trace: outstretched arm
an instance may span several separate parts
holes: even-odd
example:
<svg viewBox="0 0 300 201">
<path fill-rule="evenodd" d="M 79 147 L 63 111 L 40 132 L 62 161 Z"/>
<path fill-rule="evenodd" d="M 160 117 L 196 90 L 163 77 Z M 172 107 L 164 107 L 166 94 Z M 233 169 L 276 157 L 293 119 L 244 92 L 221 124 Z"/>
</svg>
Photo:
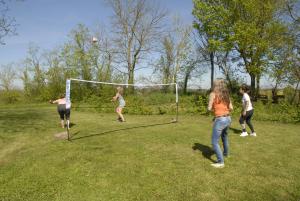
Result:
<svg viewBox="0 0 300 201">
<path fill-rule="evenodd" d="M 48 101 L 52 104 L 54 104 L 58 103 L 58 100 L 53 100 L 55 101 L 52 100 Z"/>
<path fill-rule="evenodd" d="M 111 101 L 116 101 L 118 99 L 119 95 L 119 93 L 117 93 L 112 99 Z"/>
</svg>

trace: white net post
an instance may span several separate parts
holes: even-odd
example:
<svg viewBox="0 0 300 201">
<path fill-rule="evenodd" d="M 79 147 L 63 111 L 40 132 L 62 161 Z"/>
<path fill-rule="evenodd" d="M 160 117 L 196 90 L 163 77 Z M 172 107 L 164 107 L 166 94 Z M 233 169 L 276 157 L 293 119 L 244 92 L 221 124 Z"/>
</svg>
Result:
<svg viewBox="0 0 300 201">
<path fill-rule="evenodd" d="M 178 93 L 178 85 L 179 84 L 175 83 L 175 87 L 176 91 L 175 89 L 176 93 L 176 122 L 178 122 L 178 100 L 179 102 L 178 98 L 179 100 Z"/>
<path fill-rule="evenodd" d="M 66 109 L 70 109 L 71 105 L 70 94 L 71 81 L 72 80 L 68 79 L 66 81 L 66 91 L 65 95 L 66 101 Z M 69 120 L 67 118 L 67 130 L 68 140 L 70 140 L 69 128 L 70 124 Z"/>
</svg>

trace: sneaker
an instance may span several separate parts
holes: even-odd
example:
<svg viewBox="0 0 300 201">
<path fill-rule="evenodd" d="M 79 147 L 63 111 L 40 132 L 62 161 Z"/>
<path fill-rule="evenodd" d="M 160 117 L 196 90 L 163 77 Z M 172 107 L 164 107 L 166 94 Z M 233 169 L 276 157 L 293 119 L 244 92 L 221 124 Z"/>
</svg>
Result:
<svg viewBox="0 0 300 201">
<path fill-rule="evenodd" d="M 224 163 L 214 163 L 210 165 L 214 167 L 217 168 L 223 168 L 225 166 Z"/>
<path fill-rule="evenodd" d="M 255 137 L 256 137 L 256 133 L 254 132 L 249 135 Z"/>
<path fill-rule="evenodd" d="M 240 136 L 243 137 L 249 136 L 248 135 L 248 133 L 246 132 L 242 132 Z"/>
</svg>

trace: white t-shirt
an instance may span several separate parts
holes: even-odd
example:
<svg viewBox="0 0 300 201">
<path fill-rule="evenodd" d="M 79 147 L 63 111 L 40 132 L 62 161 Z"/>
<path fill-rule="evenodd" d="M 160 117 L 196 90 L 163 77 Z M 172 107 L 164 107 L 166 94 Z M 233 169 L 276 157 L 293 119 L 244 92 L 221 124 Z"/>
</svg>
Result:
<svg viewBox="0 0 300 201">
<path fill-rule="evenodd" d="M 249 111 L 253 109 L 251 101 L 249 95 L 246 93 L 243 94 L 242 102 L 243 106 L 245 106 L 247 101 L 248 103 L 248 108 L 246 108 L 246 111 Z"/>
</svg>

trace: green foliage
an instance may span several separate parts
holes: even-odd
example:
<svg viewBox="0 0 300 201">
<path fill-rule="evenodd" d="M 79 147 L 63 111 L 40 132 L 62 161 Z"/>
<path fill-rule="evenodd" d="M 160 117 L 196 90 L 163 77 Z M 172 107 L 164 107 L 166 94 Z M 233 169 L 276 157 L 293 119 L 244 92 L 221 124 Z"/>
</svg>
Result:
<svg viewBox="0 0 300 201">
<path fill-rule="evenodd" d="M 277 121 L 284 122 L 289 122 L 293 123 L 300 122 L 300 107 L 294 106 L 296 105 L 291 105 L 283 101 L 278 104 L 271 104 L 273 103 L 263 104 L 262 102 L 258 102 L 254 104 L 255 110 L 255 114 L 254 119 L 259 120 Z"/>
<path fill-rule="evenodd" d="M 277 104 L 272 103 L 272 101 L 265 102 L 263 101 L 259 101 L 253 102 L 252 100 L 252 104 L 254 108 L 254 114 L 253 118 L 254 120 L 267 121 L 275 121 L 288 123 L 296 123 L 300 122 L 300 109 L 297 105 L 291 104 L 283 100 L 284 101 L 281 101 Z M 240 116 L 242 110 L 241 103 L 241 96 L 232 96 L 233 105 L 234 107 L 234 111 L 232 112 L 233 116 L 238 117 Z"/>
<path fill-rule="evenodd" d="M 208 38 L 208 51 L 218 51 L 222 53 L 229 52 L 236 57 L 234 62 L 238 62 L 238 67 L 242 67 L 251 77 L 251 92 L 258 92 L 255 85 L 256 79 L 260 79 L 262 75 L 270 67 L 275 54 L 278 54 L 278 49 L 287 43 L 291 37 L 288 33 L 288 25 L 277 15 L 284 12 L 284 1 L 270 0 L 260 1 L 262 0 L 249 0 L 245 1 L 237 0 L 223 0 L 219 1 L 201 0 L 194 0 L 193 16 L 195 17 L 194 26 L 199 32 L 201 38 L 205 36 Z"/>
<path fill-rule="evenodd" d="M 297 91 L 291 86 L 287 86 L 286 88 L 285 86 L 283 93 L 285 97 L 286 102 L 290 104 L 299 103 L 299 93 L 300 93 L 298 89 Z"/>
<path fill-rule="evenodd" d="M 231 44 L 227 42 L 229 42 L 230 32 L 231 30 L 229 29 L 232 19 L 230 19 L 231 15 L 230 11 L 224 7 L 224 2 L 208 1 L 194 0 L 194 5 L 193 14 L 197 20 L 194 23 L 194 27 L 200 32 L 198 33 L 204 34 L 208 37 L 209 51 L 215 51 L 220 50 L 231 49 Z"/>
<path fill-rule="evenodd" d="M 159 115 L 166 114 L 176 114 L 175 94 L 171 93 L 159 93 L 156 92 L 148 94 L 137 94 L 124 96 L 126 102 L 126 106 L 123 113 L 148 115 L 161 114 Z M 72 106 L 81 111 L 84 110 L 92 110 L 96 111 L 109 113 L 114 112 L 115 108 L 118 106 L 118 102 L 112 102 L 110 101 L 113 95 L 111 90 L 105 93 L 103 92 L 101 97 L 94 95 L 79 102 L 74 102 Z"/>
<path fill-rule="evenodd" d="M 23 94 L 22 91 L 15 90 L 11 90 L 7 91 L 2 90 L 1 92 L 0 90 L 0 103 L 7 104 L 13 104 L 19 102 L 22 98 Z"/>
<path fill-rule="evenodd" d="M 148 115 L 176 115 L 177 106 L 175 100 L 175 94 L 171 93 L 155 92 L 143 92 L 137 90 L 134 95 L 125 95 L 126 106 L 123 110 L 125 114 Z M 270 101 L 262 101 L 252 102 L 253 104 L 255 113 L 253 119 L 257 120 L 268 121 L 293 122 L 300 122 L 300 107 L 294 104 L 290 104 L 288 101 L 293 95 L 295 89 L 289 88 L 285 88 L 284 93 L 286 100 L 282 99 L 278 104 L 274 104 Z M 94 94 L 90 94 L 82 98 L 77 98 L 73 93 L 72 100 L 72 109 L 75 111 L 92 111 L 102 113 L 113 113 L 118 105 L 118 102 L 111 102 L 112 97 L 115 95 L 115 89 L 111 87 L 105 87 L 100 90 L 96 90 Z M 200 114 L 206 116 L 210 114 L 207 110 L 208 100 L 208 94 L 204 93 L 197 94 L 196 92 L 188 95 L 180 95 L 179 100 L 178 111 L 179 115 L 192 114 Z M 7 104 L 26 102 L 21 91 L 12 91 L 10 92 L 1 92 L 0 97 L 0 102 Z M 241 96 L 236 93 L 231 95 L 231 99 L 233 103 L 234 110 L 232 112 L 233 117 L 239 117 L 242 109 L 241 106 Z M 30 102 L 41 102 L 33 96 Z M 44 99 L 48 100 L 54 98 L 50 96 Z"/>
</svg>

